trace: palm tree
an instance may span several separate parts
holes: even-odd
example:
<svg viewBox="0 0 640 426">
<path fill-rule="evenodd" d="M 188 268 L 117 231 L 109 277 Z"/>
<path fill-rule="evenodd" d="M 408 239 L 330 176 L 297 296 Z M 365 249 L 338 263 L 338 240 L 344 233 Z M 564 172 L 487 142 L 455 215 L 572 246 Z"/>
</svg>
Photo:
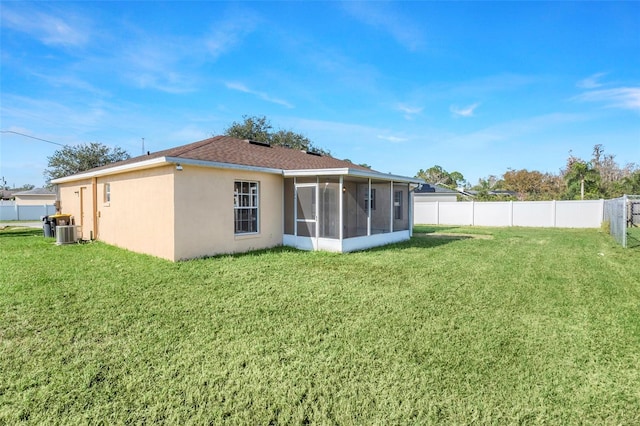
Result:
<svg viewBox="0 0 640 426">
<path fill-rule="evenodd" d="M 589 183 L 593 183 L 597 182 L 599 175 L 598 171 L 594 168 L 590 162 L 585 162 L 581 160 L 577 160 L 570 163 L 564 177 L 569 187 L 578 182 L 580 183 L 580 199 L 584 201 L 585 186 L 585 182 Z"/>
</svg>

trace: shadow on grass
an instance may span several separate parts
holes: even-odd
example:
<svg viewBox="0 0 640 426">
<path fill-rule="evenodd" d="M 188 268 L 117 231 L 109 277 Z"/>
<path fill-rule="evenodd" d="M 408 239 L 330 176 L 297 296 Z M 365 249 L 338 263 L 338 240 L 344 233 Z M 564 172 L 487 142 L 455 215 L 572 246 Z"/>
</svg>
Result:
<svg viewBox="0 0 640 426">
<path fill-rule="evenodd" d="M 0 238 L 14 237 L 37 236 L 43 236 L 43 230 L 35 228 L 13 227 L 10 226 L 0 230 Z"/>
<path fill-rule="evenodd" d="M 450 231 L 455 230 L 461 228 L 458 226 L 426 225 L 416 225 L 413 229 L 414 234 L 430 234 L 434 233 Z"/>
<path fill-rule="evenodd" d="M 414 235 L 410 240 L 366 249 L 353 251 L 352 253 L 374 252 L 393 251 L 403 250 L 415 248 L 432 248 L 448 244 L 457 241 L 469 239 L 474 237 L 466 235 L 455 236 L 451 235 L 437 235 L 429 236 L 429 234 L 418 236 Z M 303 250 L 288 246 L 278 246 L 276 247 L 240 253 L 235 253 L 214 255 L 182 260 L 179 262 L 185 262 L 212 259 L 230 257 L 236 258 L 253 257 L 257 257 L 262 255 L 296 253 L 301 254 L 310 253 L 309 251 Z M 441 231 L 445 228 L 438 228 L 437 231 Z"/>
<path fill-rule="evenodd" d="M 256 257 L 264 255 L 272 254 L 289 253 L 306 253 L 307 251 L 298 249 L 293 247 L 285 246 L 277 246 L 270 248 L 262 249 L 239 253 L 230 253 L 213 255 L 179 260 L 179 262 L 186 262 L 203 260 L 212 259 L 217 259 L 229 257 L 237 258 L 250 257 Z"/>
<path fill-rule="evenodd" d="M 394 251 L 412 249 L 418 248 L 423 249 L 433 248 L 449 244 L 458 241 L 472 239 L 473 237 L 466 235 L 455 236 L 453 235 L 433 235 L 426 233 L 423 235 L 415 234 L 410 240 L 362 250 L 358 252 L 371 252 Z M 438 231 L 442 231 L 444 229 L 439 227 Z"/>
</svg>

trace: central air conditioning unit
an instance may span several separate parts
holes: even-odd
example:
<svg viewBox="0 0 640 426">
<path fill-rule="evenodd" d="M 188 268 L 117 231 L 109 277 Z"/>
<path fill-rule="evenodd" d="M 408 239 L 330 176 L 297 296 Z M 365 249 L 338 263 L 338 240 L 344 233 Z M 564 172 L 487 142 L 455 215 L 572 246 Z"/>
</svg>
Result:
<svg viewBox="0 0 640 426">
<path fill-rule="evenodd" d="M 56 226 L 55 234 L 56 236 L 56 245 L 69 244 L 77 242 L 77 226 Z"/>
</svg>

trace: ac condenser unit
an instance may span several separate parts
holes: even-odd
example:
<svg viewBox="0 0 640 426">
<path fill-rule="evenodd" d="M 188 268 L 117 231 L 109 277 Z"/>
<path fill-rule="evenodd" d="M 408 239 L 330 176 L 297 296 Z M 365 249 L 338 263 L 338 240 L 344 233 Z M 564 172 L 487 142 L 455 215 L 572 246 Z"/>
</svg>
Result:
<svg viewBox="0 0 640 426">
<path fill-rule="evenodd" d="M 76 226 L 56 226 L 55 234 L 56 236 L 56 245 L 68 244 L 77 242 L 77 233 Z"/>
</svg>

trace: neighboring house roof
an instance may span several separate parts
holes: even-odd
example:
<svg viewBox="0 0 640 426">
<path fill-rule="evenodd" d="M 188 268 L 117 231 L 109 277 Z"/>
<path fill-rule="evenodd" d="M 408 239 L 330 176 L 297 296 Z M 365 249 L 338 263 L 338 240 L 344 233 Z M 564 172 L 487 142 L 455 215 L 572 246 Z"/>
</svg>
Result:
<svg viewBox="0 0 640 426">
<path fill-rule="evenodd" d="M 416 195 L 434 193 L 445 194 L 458 194 L 458 191 L 448 188 L 433 184 L 426 183 L 419 186 L 414 192 Z"/>
<path fill-rule="evenodd" d="M 52 195 L 56 195 L 56 193 L 48 189 L 44 188 L 35 188 L 30 190 L 13 193 L 13 196 L 33 196 Z"/>
<path fill-rule="evenodd" d="M 518 192 L 506 190 L 489 190 L 488 192 L 487 190 L 487 195 L 497 195 L 516 196 Z M 481 191 L 473 190 L 467 190 L 469 191 L 465 191 L 468 195 L 473 196 L 477 196 L 480 192 Z"/>
<path fill-rule="evenodd" d="M 61 183 L 85 177 L 96 176 L 133 169 L 139 167 L 150 167 L 162 163 L 191 164 L 203 166 L 218 167 L 250 168 L 275 173 L 293 172 L 305 170 L 338 170 L 352 174 L 367 176 L 381 176 L 396 177 L 404 181 L 418 183 L 422 180 L 384 174 L 350 162 L 295 149 L 278 146 L 270 146 L 266 144 L 224 136 L 217 136 L 211 138 L 185 145 L 132 158 L 97 168 L 71 176 L 53 180 L 52 183 Z"/>
</svg>

